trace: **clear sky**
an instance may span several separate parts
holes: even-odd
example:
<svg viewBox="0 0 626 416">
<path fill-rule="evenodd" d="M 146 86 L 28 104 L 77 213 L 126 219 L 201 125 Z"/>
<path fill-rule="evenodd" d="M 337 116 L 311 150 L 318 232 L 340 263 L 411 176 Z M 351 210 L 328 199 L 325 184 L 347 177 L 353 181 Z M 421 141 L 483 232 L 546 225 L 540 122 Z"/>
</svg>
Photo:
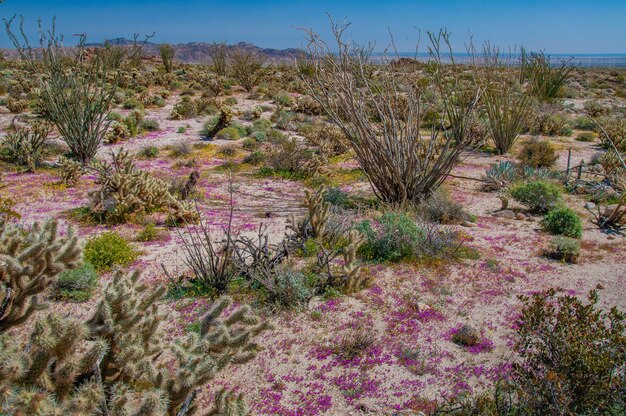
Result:
<svg viewBox="0 0 626 416">
<path fill-rule="evenodd" d="M 2 18 L 21 13 L 26 19 L 29 30 L 35 28 L 37 17 L 47 22 L 56 15 L 58 31 L 68 35 L 84 32 L 88 34 L 88 41 L 100 41 L 106 38 L 131 37 L 133 33 L 156 33 L 153 42 L 225 41 L 231 43 L 246 41 L 262 47 L 284 48 L 304 46 L 303 35 L 294 27 L 311 27 L 323 35 L 328 34 L 327 12 L 338 20 L 345 19 L 352 22 L 351 37 L 358 42 L 375 41 L 382 46 L 388 43 L 388 27 L 393 31 L 399 51 L 413 51 L 417 37 L 417 30 L 437 30 L 444 27 L 451 31 L 455 51 L 463 51 L 470 32 L 478 45 L 487 40 L 501 46 L 523 45 L 532 50 L 544 50 L 549 53 L 626 53 L 626 0 L 532 0 L 520 1 L 498 0 L 416 0 L 412 1 L 328 0 L 287 0 L 265 1 L 231 0 L 216 1 L 210 0 L 108 0 L 96 1 L 74 0 L 6 0 L 0 7 Z M 11 45 L 3 31 L 0 35 L 0 46 L 5 47 Z"/>
</svg>

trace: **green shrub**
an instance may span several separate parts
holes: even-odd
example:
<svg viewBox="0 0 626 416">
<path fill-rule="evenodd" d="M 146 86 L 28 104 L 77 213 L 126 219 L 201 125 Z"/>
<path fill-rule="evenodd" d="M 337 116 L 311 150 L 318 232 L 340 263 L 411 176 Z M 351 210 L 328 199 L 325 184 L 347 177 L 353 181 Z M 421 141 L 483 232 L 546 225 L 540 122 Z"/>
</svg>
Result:
<svg viewBox="0 0 626 416">
<path fill-rule="evenodd" d="M 143 106 L 138 100 L 134 98 L 130 98 L 124 102 L 123 107 L 125 109 L 130 109 L 128 110 L 144 108 L 143 107 Z"/>
<path fill-rule="evenodd" d="M 158 147 L 154 146 L 143 146 L 139 151 L 139 156 L 142 157 L 148 158 L 148 159 L 157 157 L 159 152 L 159 151 Z"/>
<path fill-rule="evenodd" d="M 265 159 L 265 155 L 261 152 L 259 151 L 255 151 L 246 156 L 243 160 L 243 163 L 246 163 L 251 165 L 256 166 L 260 165 Z"/>
<path fill-rule="evenodd" d="M 246 150 L 253 150 L 259 147 L 259 144 L 256 139 L 252 137 L 245 138 L 242 144 L 242 148 Z"/>
<path fill-rule="evenodd" d="M 568 263 L 577 263 L 580 252 L 580 244 L 579 240 L 573 238 L 561 236 L 555 236 L 550 242 L 548 248 L 544 251 L 544 255 L 549 258 Z"/>
<path fill-rule="evenodd" d="M 290 107 L 293 101 L 292 98 L 287 92 L 283 91 L 277 93 L 273 98 L 276 104 L 281 107 Z"/>
<path fill-rule="evenodd" d="M 292 308 L 305 305 L 313 295 L 313 291 L 307 285 L 307 280 L 305 275 L 301 272 L 288 267 L 284 267 L 277 271 L 271 284 L 263 286 L 266 293 L 266 300 L 279 306 L 287 308 Z"/>
<path fill-rule="evenodd" d="M 595 137 L 593 133 L 589 132 L 585 132 L 578 134 L 576 138 L 576 141 L 583 142 L 593 142 L 595 139 Z"/>
<path fill-rule="evenodd" d="M 186 127 L 182 126 L 178 128 L 177 131 L 178 134 L 182 134 L 186 133 L 187 129 Z"/>
<path fill-rule="evenodd" d="M 99 271 L 105 271 L 109 270 L 114 266 L 126 266 L 135 261 L 137 254 L 126 240 L 118 234 L 114 232 L 108 232 L 92 238 L 87 243 L 84 250 L 84 260 L 92 265 Z"/>
<path fill-rule="evenodd" d="M 571 121 L 570 124 L 573 129 L 584 130 L 594 130 L 596 127 L 595 123 L 588 117 L 584 116 L 580 116 Z"/>
<path fill-rule="evenodd" d="M 214 139 L 229 140 L 237 140 L 240 138 L 240 134 L 239 130 L 235 127 L 234 126 L 230 126 L 222 129 L 215 135 Z"/>
<path fill-rule="evenodd" d="M 524 144 L 518 156 L 523 166 L 529 166 L 534 168 L 547 167 L 552 167 L 558 158 L 553 147 L 549 141 L 544 141 L 532 140 Z"/>
<path fill-rule="evenodd" d="M 155 119 L 147 119 L 142 121 L 140 125 L 140 129 L 144 131 L 158 131 L 159 129 L 159 125 L 157 120 Z"/>
<path fill-rule="evenodd" d="M 559 187 L 551 183 L 544 181 L 532 181 L 534 182 L 519 183 L 510 188 L 509 193 L 513 199 L 527 206 L 532 212 L 543 213 L 550 211 L 553 208 L 561 201 L 561 191 Z"/>
<path fill-rule="evenodd" d="M 98 275 L 93 265 L 89 263 L 84 263 L 83 265 L 75 269 L 63 271 L 59 275 L 53 287 L 53 298 L 67 300 L 77 302 L 83 302 L 89 299 L 92 295 L 94 289 L 98 283 Z"/>
<path fill-rule="evenodd" d="M 337 187 L 330 187 L 324 196 L 324 201 L 336 206 L 344 208 L 348 208 L 352 206 L 349 194 Z"/>
<path fill-rule="evenodd" d="M 423 230 L 414 223 L 406 214 L 400 213 L 385 213 L 373 224 L 369 221 L 364 221 L 357 225 L 356 229 L 365 236 L 366 239 L 359 249 L 359 255 L 368 260 L 396 262 L 414 257 L 418 245 L 425 237 Z"/>
<path fill-rule="evenodd" d="M 137 241 L 144 242 L 156 241 L 159 237 L 159 231 L 154 223 L 147 223 L 144 227 L 137 235 Z"/>
<path fill-rule="evenodd" d="M 546 293 L 536 294 L 532 298 L 520 297 L 524 305 L 518 324 L 517 337 L 514 349 L 521 361 L 514 363 L 512 381 L 519 400 L 528 411 L 520 414 L 547 415 L 595 415 L 624 414 L 624 392 L 626 388 L 626 378 L 623 374 L 626 350 L 626 334 L 624 330 L 624 314 L 614 307 L 608 312 L 597 306 L 598 298 L 597 293 L 592 291 L 585 303 L 573 296 L 556 296 L 556 290 L 550 290 Z"/>
<path fill-rule="evenodd" d="M 563 235 L 569 237 L 578 238 L 582 237 L 582 222 L 576 213 L 568 207 L 560 207 L 552 210 L 546 215 L 541 222 L 541 224 L 544 230 L 556 235 Z"/>
<path fill-rule="evenodd" d="M 418 211 L 425 220 L 444 224 L 457 223 L 470 220 L 471 216 L 465 211 L 462 205 L 454 201 L 447 192 L 440 188 L 418 206 Z"/>
</svg>

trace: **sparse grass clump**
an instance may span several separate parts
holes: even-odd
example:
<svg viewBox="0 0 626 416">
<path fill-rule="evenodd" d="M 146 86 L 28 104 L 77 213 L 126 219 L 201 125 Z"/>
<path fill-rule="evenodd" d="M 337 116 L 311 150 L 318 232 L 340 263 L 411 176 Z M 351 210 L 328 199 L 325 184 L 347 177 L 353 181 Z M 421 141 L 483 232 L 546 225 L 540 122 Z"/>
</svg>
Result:
<svg viewBox="0 0 626 416">
<path fill-rule="evenodd" d="M 439 189 L 432 195 L 418 206 L 418 211 L 425 220 L 442 224 L 458 223 L 463 221 L 467 221 L 471 219 L 471 215 L 466 212 L 461 204 L 455 202 L 448 193 L 441 189 Z"/>
<path fill-rule="evenodd" d="M 544 230 L 556 235 L 562 235 L 567 237 L 580 238 L 582 237 L 582 223 L 578 215 L 572 210 L 566 207 L 559 207 L 552 210 L 545 216 L 541 222 L 541 224 Z"/>
<path fill-rule="evenodd" d="M 109 271 L 115 266 L 127 266 L 137 259 L 137 253 L 124 238 L 115 232 L 107 232 L 89 240 L 85 246 L 84 253 L 84 260 L 94 266 L 97 271 Z"/>
<path fill-rule="evenodd" d="M 561 190 L 558 186 L 546 181 L 532 181 L 534 182 L 519 183 L 512 186 L 509 191 L 510 196 L 515 200 L 527 206 L 532 212 L 539 213 L 544 213 L 549 211 L 558 205 L 561 200 Z"/>
</svg>

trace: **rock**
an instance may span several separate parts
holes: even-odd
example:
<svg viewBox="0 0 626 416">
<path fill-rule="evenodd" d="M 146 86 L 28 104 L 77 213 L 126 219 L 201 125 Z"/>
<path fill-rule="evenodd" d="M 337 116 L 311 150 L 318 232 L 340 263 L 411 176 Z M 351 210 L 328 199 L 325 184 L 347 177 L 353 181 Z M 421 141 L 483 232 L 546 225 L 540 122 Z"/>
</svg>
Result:
<svg viewBox="0 0 626 416">
<path fill-rule="evenodd" d="M 462 221 L 460 224 L 461 226 L 470 228 L 475 227 L 477 227 L 477 224 L 467 221 Z"/>
<path fill-rule="evenodd" d="M 596 204 L 592 202 L 588 202 L 585 204 L 585 208 L 588 210 L 594 210 L 596 206 Z"/>
<path fill-rule="evenodd" d="M 518 220 L 525 220 L 526 218 L 526 216 L 522 213 L 516 213 L 515 215 L 515 219 Z"/>
<path fill-rule="evenodd" d="M 596 289 L 600 290 L 604 289 L 604 286 L 602 284 L 598 283 L 596 287 Z"/>
<path fill-rule="evenodd" d="M 510 219 L 515 219 L 516 215 L 514 211 L 508 209 L 506 210 L 499 211 L 494 214 L 494 216 L 501 218 Z"/>
<path fill-rule="evenodd" d="M 609 240 L 611 240 L 615 239 L 615 237 L 611 235 L 607 236 L 608 241 Z"/>
<path fill-rule="evenodd" d="M 464 346 L 473 346 L 479 343 L 481 337 L 479 332 L 474 328 L 468 325 L 463 325 L 452 337 L 452 341 L 457 344 Z"/>
</svg>

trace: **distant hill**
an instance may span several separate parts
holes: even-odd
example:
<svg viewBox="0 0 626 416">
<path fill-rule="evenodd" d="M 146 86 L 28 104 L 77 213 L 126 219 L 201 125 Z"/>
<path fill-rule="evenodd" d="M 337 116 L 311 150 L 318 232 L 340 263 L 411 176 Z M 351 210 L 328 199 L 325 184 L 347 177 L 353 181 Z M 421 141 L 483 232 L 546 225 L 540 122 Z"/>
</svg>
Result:
<svg viewBox="0 0 626 416">
<path fill-rule="evenodd" d="M 184 43 L 174 44 L 176 52 L 175 59 L 181 62 L 188 63 L 208 63 L 213 53 L 214 45 L 210 43 L 202 42 L 190 42 Z M 245 50 L 258 53 L 272 60 L 282 61 L 291 59 L 304 51 L 295 48 L 283 49 L 261 48 L 253 44 L 245 42 L 240 42 L 232 45 L 227 45 L 228 51 L 241 50 Z M 148 41 L 143 47 L 144 55 L 159 56 L 158 50 L 159 44 Z M 132 45 L 134 41 L 124 38 L 117 38 L 106 40 L 111 44 L 125 46 Z M 92 47 L 100 47 L 104 46 L 104 42 L 98 43 L 89 43 L 85 46 Z"/>
</svg>

